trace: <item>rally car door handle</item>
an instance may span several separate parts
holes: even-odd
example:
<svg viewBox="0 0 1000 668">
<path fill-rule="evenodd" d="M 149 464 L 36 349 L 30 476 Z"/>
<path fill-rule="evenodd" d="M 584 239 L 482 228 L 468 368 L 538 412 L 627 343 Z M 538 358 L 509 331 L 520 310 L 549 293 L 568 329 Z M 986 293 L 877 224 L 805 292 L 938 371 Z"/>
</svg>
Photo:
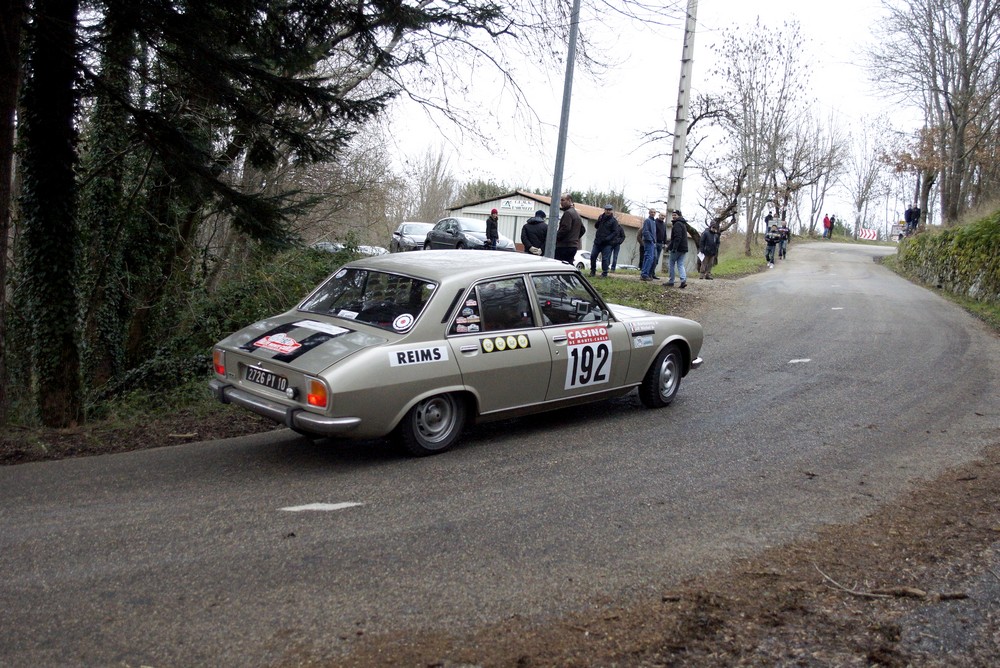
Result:
<svg viewBox="0 0 1000 668">
<path fill-rule="evenodd" d="M 476 352 L 480 349 L 478 345 L 464 345 L 460 347 L 460 352 L 465 353 L 471 353 Z"/>
<path fill-rule="evenodd" d="M 559 335 L 556 335 L 552 337 L 552 341 L 558 343 L 567 341 L 568 337 L 567 335 L 563 334 Z"/>
</svg>

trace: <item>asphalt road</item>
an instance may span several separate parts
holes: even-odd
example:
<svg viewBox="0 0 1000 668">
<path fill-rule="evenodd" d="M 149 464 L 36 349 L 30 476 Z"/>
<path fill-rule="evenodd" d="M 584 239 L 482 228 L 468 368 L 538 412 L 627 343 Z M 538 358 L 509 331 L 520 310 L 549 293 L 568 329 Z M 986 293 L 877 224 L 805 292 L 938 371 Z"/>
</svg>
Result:
<svg viewBox="0 0 1000 668">
<path fill-rule="evenodd" d="M 706 314 L 705 366 L 687 377 L 673 406 L 657 412 L 642 408 L 635 396 L 578 409 L 475 427 L 457 449 L 437 457 L 409 460 L 382 443 L 310 443 L 288 431 L 125 454 L 0 468 L 0 665 L 261 666 L 304 658 L 337 657 L 361 634 L 468 626 L 511 617 L 557 614 L 599 602 L 660 591 L 688 576 L 833 523 L 853 520 L 951 464 L 967 461 L 1000 432 L 1000 342 L 989 330 L 948 302 L 903 280 L 871 261 L 876 247 L 818 243 L 796 247 L 774 270 L 739 281 L 731 305 Z M 338 504 L 323 510 L 287 510 L 316 503 Z"/>
</svg>

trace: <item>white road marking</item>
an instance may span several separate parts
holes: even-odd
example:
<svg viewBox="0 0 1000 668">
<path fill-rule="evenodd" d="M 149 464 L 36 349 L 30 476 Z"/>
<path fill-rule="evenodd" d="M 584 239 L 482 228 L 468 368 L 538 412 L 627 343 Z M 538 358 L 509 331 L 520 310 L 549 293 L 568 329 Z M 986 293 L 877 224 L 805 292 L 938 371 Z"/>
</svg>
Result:
<svg viewBox="0 0 1000 668">
<path fill-rule="evenodd" d="M 333 511 L 364 505 L 360 502 L 342 502 L 340 503 L 316 503 L 282 508 L 279 510 L 291 512 L 314 511 Z"/>
<path fill-rule="evenodd" d="M 844 310 L 844 307 L 832 307 L 831 311 L 832 310 Z"/>
<path fill-rule="evenodd" d="M 799 359 L 793 359 L 789 361 L 789 364 L 791 364 L 806 363 L 811 362 L 811 358 L 803 358 Z"/>
</svg>

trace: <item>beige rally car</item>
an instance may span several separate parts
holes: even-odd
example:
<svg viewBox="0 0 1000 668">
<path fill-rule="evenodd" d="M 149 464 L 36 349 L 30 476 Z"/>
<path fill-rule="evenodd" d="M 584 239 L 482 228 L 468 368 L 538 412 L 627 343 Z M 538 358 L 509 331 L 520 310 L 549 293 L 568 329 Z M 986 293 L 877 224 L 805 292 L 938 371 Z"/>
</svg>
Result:
<svg viewBox="0 0 1000 668">
<path fill-rule="evenodd" d="M 608 398 L 636 389 L 643 404 L 657 409 L 673 400 L 683 376 L 701 364 L 702 326 L 694 321 L 605 303 L 583 276 L 570 264 L 522 253 L 453 251 L 431 251 L 363 258 L 342 266 L 294 309 L 239 330 L 215 346 L 212 392 L 222 402 L 237 404 L 282 423 L 302 434 L 369 439 L 393 434 L 411 454 L 424 455 L 445 451 L 455 443 L 468 421 L 510 417 Z"/>
</svg>

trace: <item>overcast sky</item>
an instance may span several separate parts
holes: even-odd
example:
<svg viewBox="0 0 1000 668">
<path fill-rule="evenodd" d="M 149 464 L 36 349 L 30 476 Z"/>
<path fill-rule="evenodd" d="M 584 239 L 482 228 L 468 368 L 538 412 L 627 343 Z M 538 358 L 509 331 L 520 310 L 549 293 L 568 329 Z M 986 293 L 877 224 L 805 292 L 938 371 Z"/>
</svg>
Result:
<svg viewBox="0 0 1000 668">
<path fill-rule="evenodd" d="M 600 30 L 599 41 L 622 63 L 596 82 L 578 70 L 573 85 L 563 190 L 621 190 L 634 205 L 633 212 L 666 198 L 669 167 L 667 158 L 649 159 L 654 149 L 641 145 L 643 132 L 673 127 L 684 22 L 669 26 L 624 24 L 616 31 L 600 25 L 581 25 L 581 31 Z M 752 30 L 758 21 L 779 31 L 784 21 L 797 20 L 806 41 L 802 56 L 812 67 L 812 89 L 824 118 L 833 110 L 844 119 L 844 124 L 899 107 L 873 89 L 863 68 L 865 44 L 872 40 L 871 27 L 882 13 L 880 0 L 840 0 L 832 4 L 782 0 L 755 3 L 744 0 L 701 0 L 697 9 L 698 27 L 694 45 L 693 92 L 713 90 L 707 78 L 713 61 L 711 46 L 728 27 Z M 434 128 L 420 124 L 421 115 L 402 109 L 400 150 L 412 156 L 440 145 L 451 155 L 451 167 L 462 181 L 480 178 L 513 184 L 551 187 L 563 83 L 564 66 L 554 64 L 553 71 L 520 80 L 543 124 L 534 130 L 509 122 L 514 114 L 503 106 L 510 102 L 487 84 L 474 89 L 473 95 L 481 97 L 484 126 L 498 137 L 487 149 L 470 140 L 450 141 L 440 137 Z M 698 198 L 696 181 L 686 180 L 683 199 L 686 210 L 695 210 Z M 906 125 L 913 112 L 899 122 Z"/>
</svg>

